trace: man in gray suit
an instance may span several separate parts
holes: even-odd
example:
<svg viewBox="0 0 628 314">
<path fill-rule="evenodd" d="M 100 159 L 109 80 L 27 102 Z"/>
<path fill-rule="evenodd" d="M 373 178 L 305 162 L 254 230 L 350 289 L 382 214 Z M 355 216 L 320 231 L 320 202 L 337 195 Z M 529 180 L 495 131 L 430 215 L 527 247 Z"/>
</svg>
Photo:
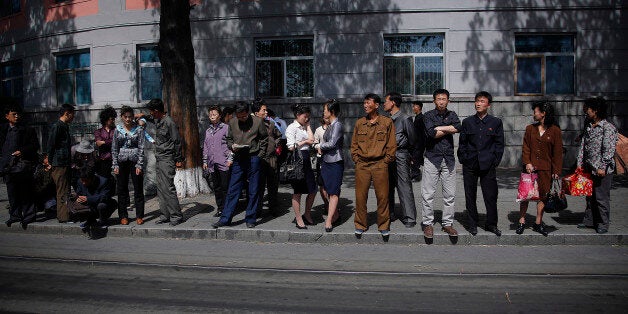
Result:
<svg viewBox="0 0 628 314">
<path fill-rule="evenodd" d="M 411 165 L 413 145 L 416 141 L 416 135 L 413 123 L 412 118 L 400 111 L 400 106 L 402 102 L 402 98 L 400 94 L 395 92 L 390 92 L 385 97 L 384 110 L 390 114 L 395 126 L 395 134 L 397 146 L 396 157 L 395 161 L 389 164 L 389 199 L 391 211 L 391 216 L 393 215 L 400 220 L 408 228 L 413 228 L 416 224 L 416 207 L 412 188 L 411 171 Z M 399 196 L 401 208 L 397 209 L 394 205 L 394 193 L 396 187 Z"/>
</svg>

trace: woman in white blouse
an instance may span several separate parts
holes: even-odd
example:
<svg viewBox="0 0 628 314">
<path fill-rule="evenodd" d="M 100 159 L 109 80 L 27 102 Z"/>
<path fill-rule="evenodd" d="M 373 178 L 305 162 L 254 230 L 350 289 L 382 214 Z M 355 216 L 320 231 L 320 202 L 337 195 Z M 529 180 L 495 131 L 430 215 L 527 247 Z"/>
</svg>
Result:
<svg viewBox="0 0 628 314">
<path fill-rule="evenodd" d="M 311 210 L 316 194 L 317 187 L 313 170 L 312 170 L 310 158 L 310 147 L 314 142 L 314 136 L 309 122 L 311 112 L 309 107 L 297 104 L 291 107 L 295 116 L 294 122 L 288 126 L 285 133 L 287 142 L 288 149 L 292 151 L 298 150 L 300 153 L 295 156 L 303 159 L 303 163 L 305 178 L 299 181 L 291 182 L 293 190 L 292 204 L 295 214 L 296 227 L 299 229 L 307 229 L 307 225 L 313 225 L 314 223 L 311 217 Z M 303 215 L 300 214 L 301 194 L 307 194 L 305 208 Z"/>
<path fill-rule="evenodd" d="M 324 188 L 323 179 L 321 174 L 322 156 L 322 152 L 319 147 L 323 140 L 323 136 L 325 132 L 329 125 L 328 120 L 322 117 L 319 121 L 321 125 L 314 131 L 314 140 L 313 149 L 317 152 L 316 156 L 317 158 L 315 176 L 316 174 L 316 182 L 319 187 L 319 192 L 324 203 L 325 209 L 327 212 L 328 206 L 328 197 L 327 193 Z"/>
</svg>

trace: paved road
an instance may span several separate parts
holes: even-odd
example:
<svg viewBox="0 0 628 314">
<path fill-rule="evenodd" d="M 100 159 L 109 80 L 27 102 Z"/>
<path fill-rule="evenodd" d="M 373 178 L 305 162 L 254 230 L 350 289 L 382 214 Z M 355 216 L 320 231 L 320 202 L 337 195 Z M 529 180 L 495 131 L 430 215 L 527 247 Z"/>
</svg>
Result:
<svg viewBox="0 0 628 314">
<path fill-rule="evenodd" d="M 99 241 L 87 241 L 79 236 L 59 236 L 0 233 L 0 311 L 57 312 L 183 312 L 187 311 L 290 312 L 592 312 L 623 313 L 628 303 L 628 248 L 621 246 L 553 246 L 549 247 L 475 246 L 458 247 L 417 245 L 341 245 L 253 243 L 249 242 L 121 238 L 106 238 Z"/>
</svg>

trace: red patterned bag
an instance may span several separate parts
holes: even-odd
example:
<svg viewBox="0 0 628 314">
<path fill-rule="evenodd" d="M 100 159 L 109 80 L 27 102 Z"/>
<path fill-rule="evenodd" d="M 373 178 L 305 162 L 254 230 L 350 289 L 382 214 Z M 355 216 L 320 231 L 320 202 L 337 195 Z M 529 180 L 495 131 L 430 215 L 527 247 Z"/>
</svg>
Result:
<svg viewBox="0 0 628 314">
<path fill-rule="evenodd" d="M 516 200 L 517 202 L 528 201 L 536 201 L 540 200 L 537 179 L 538 181 L 538 175 L 535 173 L 530 173 L 530 174 L 523 172 L 520 176 L 520 180 L 518 190 L 518 195 Z"/>
<path fill-rule="evenodd" d="M 582 168 L 577 168 L 574 174 L 572 174 L 563 178 L 563 190 L 565 194 L 575 196 L 591 196 L 593 188 L 593 182 L 590 174 L 584 172 Z"/>
</svg>

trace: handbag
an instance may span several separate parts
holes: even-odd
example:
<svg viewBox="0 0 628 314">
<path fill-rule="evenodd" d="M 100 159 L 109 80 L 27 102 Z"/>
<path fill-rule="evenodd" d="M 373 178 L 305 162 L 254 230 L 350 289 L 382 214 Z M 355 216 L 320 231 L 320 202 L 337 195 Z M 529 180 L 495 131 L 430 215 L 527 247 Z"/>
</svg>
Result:
<svg viewBox="0 0 628 314">
<path fill-rule="evenodd" d="M 534 201 L 540 199 L 538 187 L 538 174 L 534 173 L 521 172 L 518 190 L 518 195 L 516 200 L 517 202 L 528 201 Z"/>
<path fill-rule="evenodd" d="M 591 196 L 593 188 L 593 182 L 591 178 L 590 174 L 584 172 L 582 168 L 577 168 L 574 173 L 570 175 L 563 178 L 563 192 L 568 195 L 577 196 Z"/>
<path fill-rule="evenodd" d="M 545 203 L 544 211 L 549 213 L 553 213 L 561 211 L 567 208 L 568 206 L 565 194 L 562 190 L 561 183 L 560 179 L 552 179 L 552 183 L 551 188 L 547 196 L 547 199 Z"/>
<path fill-rule="evenodd" d="M 288 153 L 288 156 L 285 161 L 281 163 L 279 170 L 279 181 L 282 183 L 288 183 L 296 181 L 303 180 L 305 177 L 303 166 L 303 161 L 302 156 L 300 150 L 296 149 Z"/>
</svg>

